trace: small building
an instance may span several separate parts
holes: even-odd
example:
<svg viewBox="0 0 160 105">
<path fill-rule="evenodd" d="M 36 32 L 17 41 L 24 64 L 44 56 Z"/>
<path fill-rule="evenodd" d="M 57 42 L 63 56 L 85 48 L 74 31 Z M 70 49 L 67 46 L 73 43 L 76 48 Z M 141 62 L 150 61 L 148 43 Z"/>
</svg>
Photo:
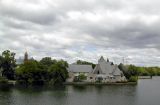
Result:
<svg viewBox="0 0 160 105">
<path fill-rule="evenodd" d="M 107 61 L 102 57 L 98 60 L 98 63 L 94 69 L 93 70 L 91 65 L 81 65 L 73 64 L 69 65 L 68 69 L 69 75 L 69 80 L 68 78 L 67 82 L 73 82 L 74 78 L 77 78 L 80 74 L 84 74 L 86 77 L 85 83 L 86 82 L 105 82 L 103 83 L 112 82 L 119 82 L 126 81 L 126 80 L 125 76 L 124 76 L 122 71 L 118 68 L 118 66 L 113 64 L 113 62 L 109 62 L 108 58 Z"/>
</svg>

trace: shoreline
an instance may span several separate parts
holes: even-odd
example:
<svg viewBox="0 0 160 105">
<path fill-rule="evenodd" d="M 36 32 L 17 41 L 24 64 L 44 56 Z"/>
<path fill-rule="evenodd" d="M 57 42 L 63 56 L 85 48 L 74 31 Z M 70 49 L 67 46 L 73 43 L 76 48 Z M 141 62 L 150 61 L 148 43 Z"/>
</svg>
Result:
<svg viewBox="0 0 160 105">
<path fill-rule="evenodd" d="M 137 85 L 139 83 L 137 82 L 133 82 L 119 83 L 98 83 L 84 82 L 66 82 L 62 84 L 67 85 Z"/>
</svg>

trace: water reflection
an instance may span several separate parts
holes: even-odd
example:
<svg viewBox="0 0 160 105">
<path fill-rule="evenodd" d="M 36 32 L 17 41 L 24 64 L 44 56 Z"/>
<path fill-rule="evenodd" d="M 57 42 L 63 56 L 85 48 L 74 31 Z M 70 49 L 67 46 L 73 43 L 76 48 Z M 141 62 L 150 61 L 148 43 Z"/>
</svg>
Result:
<svg viewBox="0 0 160 105">
<path fill-rule="evenodd" d="M 5 86 L 5 85 L 0 87 L 0 105 L 159 105 L 160 101 L 158 98 L 152 98 L 155 97 L 160 97 L 160 93 L 159 89 L 160 83 L 160 78 L 156 79 L 155 78 L 151 80 L 140 80 L 140 82 L 136 85 L 121 85 L 95 86 L 91 85 L 85 86 L 48 86 L 50 87 L 42 86 L 14 86 L 16 87 L 10 86 Z"/>
</svg>

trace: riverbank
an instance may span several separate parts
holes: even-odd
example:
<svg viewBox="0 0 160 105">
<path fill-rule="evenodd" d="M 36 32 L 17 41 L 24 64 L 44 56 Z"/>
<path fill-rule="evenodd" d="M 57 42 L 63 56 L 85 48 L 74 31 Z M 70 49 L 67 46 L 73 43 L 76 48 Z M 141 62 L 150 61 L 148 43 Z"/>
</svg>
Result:
<svg viewBox="0 0 160 105">
<path fill-rule="evenodd" d="M 135 85 L 138 83 L 136 82 L 123 82 L 109 83 L 104 83 L 90 82 L 64 82 L 63 85 Z M 8 81 L 8 83 L 6 84 L 13 85 L 17 85 L 17 82 L 15 81 Z"/>
<path fill-rule="evenodd" d="M 136 85 L 138 83 L 136 82 L 129 82 L 115 83 L 99 83 L 85 82 L 66 82 L 62 84 L 67 85 Z"/>
</svg>

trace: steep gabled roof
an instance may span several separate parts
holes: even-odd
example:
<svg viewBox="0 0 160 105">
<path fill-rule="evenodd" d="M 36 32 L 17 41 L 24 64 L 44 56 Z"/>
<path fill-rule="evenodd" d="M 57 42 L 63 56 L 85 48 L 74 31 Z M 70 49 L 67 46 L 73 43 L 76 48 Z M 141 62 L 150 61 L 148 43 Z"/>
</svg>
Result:
<svg viewBox="0 0 160 105">
<path fill-rule="evenodd" d="M 102 55 L 98 61 L 99 62 L 104 62 L 105 60 Z"/>
<path fill-rule="evenodd" d="M 92 66 L 90 65 L 83 65 L 71 64 L 70 66 L 69 64 L 68 71 L 71 72 L 84 72 L 88 73 L 93 71 Z"/>
<path fill-rule="evenodd" d="M 99 71 L 100 74 L 113 75 L 121 75 L 122 72 L 120 71 L 117 65 L 111 65 L 111 62 L 109 62 L 105 61 L 103 57 L 101 57 L 98 61 L 98 63 L 92 73 L 97 73 Z"/>
<path fill-rule="evenodd" d="M 117 65 L 113 65 L 113 69 L 114 67 L 113 72 L 112 74 L 115 75 L 121 75 L 122 73 L 123 72 L 119 69 Z"/>
<path fill-rule="evenodd" d="M 100 75 L 101 74 L 103 73 L 101 69 L 100 64 L 97 64 L 95 68 L 92 72 L 92 73 L 97 74 L 99 70 Z"/>
</svg>

